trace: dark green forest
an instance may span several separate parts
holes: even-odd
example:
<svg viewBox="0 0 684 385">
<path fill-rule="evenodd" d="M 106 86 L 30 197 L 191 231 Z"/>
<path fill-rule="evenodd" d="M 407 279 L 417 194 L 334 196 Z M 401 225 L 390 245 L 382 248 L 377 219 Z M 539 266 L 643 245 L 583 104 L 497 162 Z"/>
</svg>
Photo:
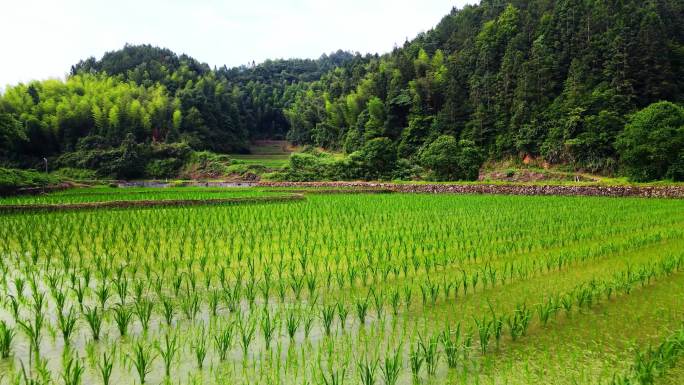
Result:
<svg viewBox="0 0 684 385">
<path fill-rule="evenodd" d="M 99 170 L 101 174 L 123 177 L 144 177 L 144 166 L 132 167 L 151 160 L 167 161 L 170 174 L 190 152 L 245 153 L 254 139 L 280 139 L 346 154 L 341 161 L 318 151 L 293 156 L 288 176 L 292 179 L 411 178 L 423 168 L 433 180 L 474 179 L 482 162 L 527 156 L 593 173 L 627 175 L 633 180 L 684 179 L 684 3 L 680 0 L 483 0 L 480 5 L 451 10 L 434 28 L 383 55 L 363 55 L 340 51 L 312 60 L 276 60 L 234 68 L 212 68 L 191 57 L 148 45 L 131 46 L 74 64 L 66 81 L 50 80 L 8 87 L 0 98 L 0 160 L 7 167 L 37 168 L 46 156 L 58 166 Z"/>
</svg>

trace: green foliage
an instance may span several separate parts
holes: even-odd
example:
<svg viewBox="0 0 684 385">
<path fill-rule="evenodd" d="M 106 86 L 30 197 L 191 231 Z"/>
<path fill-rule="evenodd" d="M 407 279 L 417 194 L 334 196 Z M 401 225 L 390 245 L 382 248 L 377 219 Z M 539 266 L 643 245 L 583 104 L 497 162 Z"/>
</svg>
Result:
<svg viewBox="0 0 684 385">
<path fill-rule="evenodd" d="M 166 178 L 173 177 L 178 174 L 178 170 L 180 169 L 183 164 L 182 160 L 175 158 L 168 158 L 166 159 L 156 159 L 152 160 L 146 165 L 145 170 L 145 176 L 153 178 Z"/>
<path fill-rule="evenodd" d="M 185 164 L 180 171 L 180 176 L 189 178 L 198 177 L 216 177 L 222 175 L 224 175 L 229 172 L 228 168 L 231 163 L 231 159 L 226 155 L 217 154 L 207 151 L 192 152 Z"/>
<path fill-rule="evenodd" d="M 529 155 L 543 157 L 545 161 L 593 172 L 612 173 L 617 169 L 616 139 L 624 127 L 625 116 L 658 100 L 681 101 L 683 89 L 682 44 L 676 16 L 684 10 L 679 2 L 667 0 L 658 8 L 647 2 L 630 1 L 620 5 L 591 2 L 580 3 L 535 1 L 520 3 L 486 2 L 451 12 L 433 29 L 385 55 L 339 69 L 298 90 L 300 103 L 286 109 L 286 115 L 297 132 L 298 143 L 315 144 L 352 153 L 361 149 L 369 139 L 384 136 L 396 141 L 399 158 L 413 159 L 424 145 L 445 134 L 472 142 L 488 160 Z"/>
<path fill-rule="evenodd" d="M 633 115 L 619 139 L 617 145 L 626 174 L 634 181 L 645 181 L 661 179 L 667 176 L 680 179 L 684 154 L 684 108 L 669 102 L 659 102 L 651 105 Z"/>
<path fill-rule="evenodd" d="M 9 156 L 18 145 L 18 142 L 22 142 L 27 140 L 26 135 L 22 128 L 21 122 L 14 118 L 11 114 L 5 113 L 0 113 L 0 159 Z"/>
<path fill-rule="evenodd" d="M 95 171 L 86 169 L 81 169 L 66 167 L 56 170 L 51 174 L 64 179 L 75 180 L 92 180 L 97 179 L 97 175 Z"/>
<path fill-rule="evenodd" d="M 9 169 L 0 167 L 0 194 L 4 194 L 12 192 L 24 187 L 41 187 L 59 183 L 61 179 L 57 176 L 51 175 L 47 175 L 44 173 L 28 170 Z"/>
<path fill-rule="evenodd" d="M 338 162 L 328 154 L 324 153 L 293 153 L 290 157 L 285 178 L 292 181 L 309 181 L 337 179 L 338 174 Z"/>
<path fill-rule="evenodd" d="M 395 145 L 389 138 L 382 137 L 373 139 L 367 142 L 359 152 L 352 154 L 351 159 L 355 158 L 359 160 L 364 170 L 364 177 L 367 179 L 387 179 L 391 177 L 391 174 L 395 167 L 397 159 L 397 153 Z"/>
<path fill-rule="evenodd" d="M 425 167 L 432 171 L 436 180 L 476 180 L 479 175 L 479 169 L 484 159 L 479 149 L 471 142 L 462 140 L 458 143 L 453 136 L 443 135 L 438 138 L 421 151 L 420 156 L 420 163 Z"/>
<path fill-rule="evenodd" d="M 36 168 L 43 157 L 64 159 L 64 167 L 96 169 L 101 176 L 132 177 L 172 175 L 184 157 L 168 155 L 152 156 L 157 161 L 127 170 L 132 161 L 148 157 L 129 146 L 127 153 L 121 149 L 129 134 L 139 145 L 185 143 L 193 150 L 223 153 L 247 153 L 250 139 L 289 139 L 292 143 L 362 154 L 367 143 L 383 136 L 395 143 L 398 157 L 416 161 L 419 150 L 442 134 L 471 142 L 489 160 L 529 155 L 576 169 L 613 174 L 619 161 L 632 179 L 678 178 L 678 168 L 629 152 L 626 135 L 619 154 L 616 143 L 628 115 L 664 99 L 680 104 L 684 99 L 684 51 L 679 24 L 684 8 L 681 1 L 663 0 L 657 3 L 632 0 L 620 3 L 533 0 L 525 2 L 486 1 L 449 12 L 434 28 L 386 54 L 361 56 L 340 51 L 312 60 L 270 60 L 258 65 L 215 69 L 191 57 L 148 45 L 126 45 L 122 49 L 106 53 L 101 59 L 89 58 L 74 65 L 66 81 L 50 80 L 9 87 L 0 98 L 0 161 L 13 167 Z M 390 170 L 379 170 L 358 154 L 338 163 L 348 162 L 345 178 L 390 178 Z M 218 166 L 205 175 L 220 175 Z M 676 160 L 679 154 L 666 154 Z"/>
<path fill-rule="evenodd" d="M 111 148 L 102 142 L 101 137 L 95 136 L 85 137 L 78 142 L 76 151 L 65 153 L 56 160 L 57 165 L 63 169 L 67 170 L 93 170 L 75 173 L 85 175 L 81 178 L 77 174 L 75 179 L 92 179 L 96 176 L 110 178 L 126 179 L 147 177 L 154 178 L 166 178 L 176 176 L 181 168 L 192 153 L 191 147 L 184 143 L 175 143 L 171 144 L 157 143 L 152 144 L 136 143 L 133 135 L 129 134 L 119 147 Z"/>
</svg>

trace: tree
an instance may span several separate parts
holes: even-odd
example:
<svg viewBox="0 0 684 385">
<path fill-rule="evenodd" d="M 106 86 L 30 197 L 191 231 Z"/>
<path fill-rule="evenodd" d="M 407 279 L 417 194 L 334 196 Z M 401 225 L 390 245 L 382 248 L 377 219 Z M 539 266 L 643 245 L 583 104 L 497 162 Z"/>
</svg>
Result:
<svg viewBox="0 0 684 385">
<path fill-rule="evenodd" d="M 6 157 L 14 151 L 19 142 L 22 142 L 28 140 L 22 128 L 21 123 L 10 114 L 6 113 L 0 113 L 0 157 Z"/>
<path fill-rule="evenodd" d="M 447 135 L 442 135 L 435 140 L 422 150 L 420 154 L 420 162 L 422 166 L 432 171 L 435 179 L 440 181 L 457 180 L 476 180 L 479 175 L 479 169 L 483 160 L 482 154 L 472 142 L 463 140 L 458 143 L 453 136 Z"/>
<path fill-rule="evenodd" d="M 618 138 L 617 147 L 625 174 L 635 181 L 646 181 L 660 179 L 666 176 L 673 165 L 677 167 L 684 150 L 684 108 L 669 102 L 657 102 L 634 114 L 626 126 L 624 131 Z"/>
<path fill-rule="evenodd" d="M 367 179 L 380 179 L 389 177 L 394 169 L 397 161 L 397 152 L 394 144 L 389 138 L 383 137 L 368 140 L 357 154 L 362 161 Z"/>
</svg>

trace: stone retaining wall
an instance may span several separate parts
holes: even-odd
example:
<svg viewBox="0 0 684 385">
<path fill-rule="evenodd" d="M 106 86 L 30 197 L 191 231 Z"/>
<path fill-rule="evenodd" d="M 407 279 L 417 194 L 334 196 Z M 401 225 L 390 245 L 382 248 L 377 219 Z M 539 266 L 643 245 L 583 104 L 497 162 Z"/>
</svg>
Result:
<svg viewBox="0 0 684 385">
<path fill-rule="evenodd" d="M 380 189 L 404 193 L 443 193 L 466 194 L 494 194 L 517 195 L 548 195 L 626 197 L 663 198 L 684 198 L 684 186 L 595 186 L 559 185 L 508 185 L 486 184 L 405 184 L 362 182 L 259 182 L 258 186 L 265 187 L 300 187 L 343 188 L 357 188 L 362 189 L 367 188 Z"/>
</svg>

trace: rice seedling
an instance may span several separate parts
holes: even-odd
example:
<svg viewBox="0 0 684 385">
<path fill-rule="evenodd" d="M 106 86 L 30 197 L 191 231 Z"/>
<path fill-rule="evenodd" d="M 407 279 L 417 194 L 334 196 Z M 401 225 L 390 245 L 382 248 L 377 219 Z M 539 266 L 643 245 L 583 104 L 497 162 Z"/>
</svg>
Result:
<svg viewBox="0 0 684 385">
<path fill-rule="evenodd" d="M 526 332 L 532 317 L 532 313 L 525 304 L 517 304 L 512 316 L 509 316 L 506 320 L 509 330 L 511 338 L 514 341 L 521 336 L 524 336 Z"/>
<path fill-rule="evenodd" d="M 194 352 L 198 368 L 198 369 L 202 370 L 207 354 L 207 340 L 206 333 L 203 326 L 197 336 L 195 336 L 194 341 L 192 348 Z"/>
<path fill-rule="evenodd" d="M 61 375 L 64 385 L 77 385 L 81 384 L 83 374 L 85 369 L 78 357 L 71 354 L 66 354 L 66 356 L 63 360 L 63 370 Z"/>
<path fill-rule="evenodd" d="M 238 324 L 238 328 L 240 332 L 240 344 L 242 348 L 244 357 L 247 357 L 250 345 L 253 340 L 256 327 L 255 322 L 251 319 L 245 320 L 247 321 L 241 320 Z"/>
<path fill-rule="evenodd" d="M 421 369 L 424 362 L 424 357 L 421 349 L 420 342 L 410 345 L 409 358 L 409 363 L 412 374 L 414 378 L 418 377 Z"/>
<path fill-rule="evenodd" d="M 18 320 L 20 312 L 21 308 L 21 302 L 15 297 L 11 295 L 7 295 L 8 300 L 9 298 L 13 318 Z"/>
<path fill-rule="evenodd" d="M 100 340 L 100 336 L 103 318 L 102 317 L 102 313 L 98 311 L 97 307 L 92 307 L 85 306 L 84 309 L 83 315 L 86 321 L 90 328 L 92 335 L 93 340 L 98 341 Z"/>
<path fill-rule="evenodd" d="M 4 320 L 0 320 L 0 358 L 4 359 L 9 358 L 11 350 L 12 342 L 14 338 L 15 334 L 14 330 L 10 327 L 8 325 Z"/>
<path fill-rule="evenodd" d="M 200 310 L 200 301 L 199 297 L 196 292 L 191 293 L 193 294 L 183 297 L 182 296 L 181 305 L 181 309 L 186 318 L 191 321 L 195 319 Z"/>
<path fill-rule="evenodd" d="M 277 327 L 278 320 L 271 317 L 271 315 L 267 308 L 264 308 L 262 315 L 260 319 L 260 325 L 262 333 L 264 337 L 265 345 L 266 350 L 270 350 L 270 345 Z"/>
<path fill-rule="evenodd" d="M 285 322 L 286 326 L 287 333 L 290 339 L 294 339 L 296 333 L 301 321 L 298 311 L 294 310 L 290 310 L 287 314 Z"/>
<path fill-rule="evenodd" d="M 234 323 L 231 322 L 226 326 L 219 331 L 214 337 L 214 342 L 216 350 L 218 353 L 220 361 L 226 361 L 228 353 L 232 347 L 234 327 Z"/>
<path fill-rule="evenodd" d="M 675 366 L 676 362 L 684 353 L 684 328 L 680 328 L 666 337 L 661 343 L 654 347 L 650 346 L 643 350 L 637 350 L 634 361 L 628 372 L 624 374 L 614 374 L 609 385 L 632 384 L 654 384 L 658 378 L 662 376 L 669 369 Z"/>
<path fill-rule="evenodd" d="M 113 308 L 113 317 L 118 331 L 121 337 L 125 337 L 127 334 L 129 325 L 131 321 L 133 314 L 129 307 L 119 304 Z"/>
<path fill-rule="evenodd" d="M 422 336 L 419 336 L 419 345 L 426 368 L 428 375 L 433 376 L 436 371 L 440 356 L 438 349 L 439 336 L 433 336 L 428 339 L 423 340 Z"/>
<path fill-rule="evenodd" d="M 146 383 L 146 379 L 152 370 L 151 366 L 156 356 L 153 355 L 149 347 L 142 341 L 136 341 L 131 348 L 132 350 L 128 357 L 132 362 L 138 376 L 139 381 L 141 385 Z"/>
<path fill-rule="evenodd" d="M 473 318 L 478 332 L 480 350 L 483 355 L 487 353 L 488 348 L 490 339 L 491 338 L 494 321 L 490 320 L 487 315 L 484 315 L 482 319 Z"/>
<path fill-rule="evenodd" d="M 154 305 L 151 301 L 143 299 L 135 302 L 134 310 L 133 311 L 136 316 L 141 324 L 143 329 L 146 333 L 149 329 L 149 325 L 153 310 Z"/>
<path fill-rule="evenodd" d="M 30 344 L 30 350 L 34 352 L 37 359 L 40 354 L 40 346 L 42 339 L 42 330 L 44 319 L 42 313 L 35 313 L 34 318 L 31 320 L 25 321 L 27 320 L 16 319 L 17 324 L 24 333 L 28 339 Z"/>
<path fill-rule="evenodd" d="M 497 351 L 500 348 L 501 338 L 503 334 L 503 327 L 505 323 L 505 320 L 503 316 L 497 317 L 494 311 L 490 308 L 492 316 L 492 324 L 491 326 L 494 337 Z"/>
<path fill-rule="evenodd" d="M 172 366 L 177 355 L 179 350 L 178 339 L 176 335 L 172 335 L 168 332 L 164 335 L 163 344 L 156 344 L 155 348 L 162 359 L 164 367 L 164 374 L 166 378 L 170 378 Z M 225 360 L 225 350 L 223 353 L 221 360 Z"/>
<path fill-rule="evenodd" d="M 311 330 L 312 330 L 315 319 L 314 315 L 312 312 L 308 312 L 303 316 L 304 332 L 305 338 L 309 338 Z M 288 329 L 288 335 L 290 332 L 289 327 Z"/>
<path fill-rule="evenodd" d="M 364 385 L 374 385 L 377 380 L 376 374 L 378 367 L 379 363 L 379 359 L 369 359 L 367 357 L 360 359 L 357 363 L 357 370 L 361 384 Z"/>
<path fill-rule="evenodd" d="M 63 340 L 65 345 L 69 345 L 70 339 L 75 329 L 78 318 L 72 307 L 66 314 L 62 311 L 58 311 L 58 324 L 60 329 L 62 333 Z"/>
<path fill-rule="evenodd" d="M 336 307 L 332 305 L 329 306 L 324 306 L 321 310 L 321 318 L 323 323 L 325 334 L 326 336 L 330 336 L 332 323 L 334 319 Z"/>
<path fill-rule="evenodd" d="M 401 353 L 399 349 L 392 354 L 388 353 L 383 362 L 381 366 L 381 372 L 383 376 L 385 384 L 390 385 L 395 385 L 398 381 L 402 366 L 401 357 Z"/>
<path fill-rule="evenodd" d="M 338 370 L 330 368 L 326 371 L 323 369 L 320 370 L 320 374 L 321 384 L 326 385 L 341 385 L 344 383 L 346 371 L 346 367 Z"/>
<path fill-rule="evenodd" d="M 169 299 L 165 298 L 163 298 L 161 302 L 162 304 L 162 314 L 167 326 L 171 326 L 172 325 L 175 313 L 175 307 L 173 303 Z"/>
<path fill-rule="evenodd" d="M 218 313 L 218 308 L 220 300 L 220 293 L 216 290 L 212 290 L 209 295 L 208 301 L 210 312 L 213 317 L 216 317 Z"/>
<path fill-rule="evenodd" d="M 342 302 L 338 302 L 337 304 L 337 308 L 340 325 L 340 326 L 344 331 L 346 323 L 349 311 L 347 307 Z"/>
<path fill-rule="evenodd" d="M 102 382 L 103 385 L 110 385 L 112 375 L 114 366 L 114 352 L 108 353 L 106 350 L 102 352 L 101 360 L 98 361 L 97 365 Z"/>
<path fill-rule="evenodd" d="M 546 326 L 548 322 L 551 315 L 555 314 L 558 308 L 558 306 L 553 299 L 554 298 L 550 298 L 544 303 L 538 304 L 536 307 L 540 323 L 544 326 Z"/>
<path fill-rule="evenodd" d="M 459 361 L 459 355 L 461 335 L 461 325 L 459 322 L 454 329 L 449 326 L 443 331 L 441 335 L 441 339 L 444 349 L 444 351 L 449 368 L 457 368 Z"/>
<path fill-rule="evenodd" d="M 368 303 L 367 298 L 363 299 L 357 299 L 355 303 L 355 307 L 357 316 L 360 324 L 365 326 L 367 311 L 368 313 Z"/>
<path fill-rule="evenodd" d="M 101 308 L 104 309 L 108 300 L 110 297 L 112 293 L 111 294 L 111 289 L 108 283 L 102 281 L 95 291 L 95 294 L 99 301 Z"/>
</svg>

